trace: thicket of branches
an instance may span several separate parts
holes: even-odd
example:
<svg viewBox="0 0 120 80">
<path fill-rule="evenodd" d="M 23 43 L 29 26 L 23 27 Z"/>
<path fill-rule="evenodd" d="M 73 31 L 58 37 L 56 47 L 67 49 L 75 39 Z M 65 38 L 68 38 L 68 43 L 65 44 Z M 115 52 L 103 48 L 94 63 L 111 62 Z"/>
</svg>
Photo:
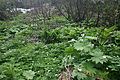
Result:
<svg viewBox="0 0 120 80">
<path fill-rule="evenodd" d="M 51 16 L 49 15 L 51 10 L 49 9 L 52 8 L 48 6 L 46 7 L 45 3 L 46 5 L 46 3 L 55 7 L 59 12 L 59 14 L 63 16 L 67 19 L 71 21 L 77 22 L 81 22 L 85 20 L 89 22 L 91 20 L 93 20 L 96 27 L 97 26 L 107 26 L 120 25 L 120 0 L 1 0 L 0 5 L 0 19 L 3 19 L 1 18 L 6 17 L 4 12 L 7 11 L 8 8 L 11 8 L 11 10 L 14 6 L 14 8 L 18 7 L 25 8 L 29 8 L 33 7 L 37 9 L 36 10 L 37 14 L 42 14 L 43 17 L 46 17 Z M 49 14 L 46 14 L 47 13 Z"/>
<path fill-rule="evenodd" d="M 87 20 L 94 19 L 95 21 L 96 26 L 103 25 L 112 25 L 119 24 L 120 22 L 119 23 L 120 19 L 120 0 L 54 0 L 54 3 L 63 16 L 65 16 L 67 19 L 72 20 L 76 22 L 80 22 L 84 20 Z"/>
</svg>

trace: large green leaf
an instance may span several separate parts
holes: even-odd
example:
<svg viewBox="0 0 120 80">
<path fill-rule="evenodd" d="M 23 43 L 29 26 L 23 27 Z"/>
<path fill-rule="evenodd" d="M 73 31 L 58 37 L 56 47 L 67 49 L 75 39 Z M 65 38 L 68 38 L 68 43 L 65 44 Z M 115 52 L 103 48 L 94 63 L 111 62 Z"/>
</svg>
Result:
<svg viewBox="0 0 120 80">
<path fill-rule="evenodd" d="M 98 48 L 95 49 L 91 52 L 90 53 L 91 57 L 92 55 L 91 60 L 97 64 L 99 63 L 103 64 L 103 63 L 108 61 L 108 58 L 111 56 L 104 55 L 104 53 Z"/>
<path fill-rule="evenodd" d="M 31 79 L 32 80 L 35 75 L 35 72 L 31 70 L 23 72 L 23 76 L 27 77 L 25 78 L 29 80 Z"/>
<path fill-rule="evenodd" d="M 90 50 L 93 48 L 93 44 L 90 44 L 92 43 L 86 40 L 84 42 L 84 38 L 83 41 L 78 41 L 75 43 L 74 44 L 74 48 L 77 50 L 82 50 L 80 51 L 84 50 L 86 52 L 92 51 Z"/>
<path fill-rule="evenodd" d="M 74 48 L 77 50 L 83 50 L 84 48 L 84 44 L 79 42 L 79 41 L 74 44 Z"/>
<path fill-rule="evenodd" d="M 76 70 L 75 69 L 72 73 L 72 77 L 75 78 L 73 77 L 77 77 L 78 80 L 81 80 L 87 78 L 86 74 L 82 73 L 83 72 L 79 72 Z"/>
</svg>

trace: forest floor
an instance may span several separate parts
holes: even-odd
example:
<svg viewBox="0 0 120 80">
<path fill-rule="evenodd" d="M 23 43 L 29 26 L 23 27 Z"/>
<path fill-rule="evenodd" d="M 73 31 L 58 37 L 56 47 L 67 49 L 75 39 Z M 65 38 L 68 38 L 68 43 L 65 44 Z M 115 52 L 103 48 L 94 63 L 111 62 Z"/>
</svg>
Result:
<svg viewBox="0 0 120 80">
<path fill-rule="evenodd" d="M 48 20 L 44 23 L 43 24 L 43 20 L 38 20 L 37 18 L 35 22 L 29 22 L 25 16 L 19 16 L 14 19 L 14 20 L 6 22 L 1 20 L 0 25 L 0 80 L 59 80 L 73 80 L 71 79 L 78 80 L 120 80 L 120 76 L 119 78 L 120 72 L 120 31 L 118 30 L 117 30 L 116 26 L 106 28 L 102 27 L 96 28 L 98 27 L 92 27 L 84 25 L 82 27 L 80 26 L 76 23 L 71 23 L 63 18 L 64 17 L 55 17 L 54 19 Z"/>
</svg>

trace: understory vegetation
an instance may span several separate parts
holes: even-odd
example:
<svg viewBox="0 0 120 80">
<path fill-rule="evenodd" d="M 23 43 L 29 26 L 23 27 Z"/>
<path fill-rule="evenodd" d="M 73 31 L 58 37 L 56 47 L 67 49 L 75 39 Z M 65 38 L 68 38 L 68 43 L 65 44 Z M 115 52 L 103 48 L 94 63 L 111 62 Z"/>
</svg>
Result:
<svg viewBox="0 0 120 80">
<path fill-rule="evenodd" d="M 1 20 L 0 25 L 0 80 L 59 80 L 112 80 L 120 80 L 120 31 L 116 28 L 119 28 L 115 26 L 109 27 L 94 27 L 88 26 L 84 22 L 82 26 L 80 26 L 76 23 L 72 23 L 68 21 L 62 17 L 56 17 L 53 19 L 49 20 L 44 24 L 42 24 L 44 20 L 39 21 L 39 25 L 37 25 L 33 23 L 28 22 L 28 20 L 24 20 L 24 16 L 20 15 L 22 16 L 17 16 L 14 20 L 6 22 Z M 59 27 L 56 27 L 56 23 L 59 24 Z M 93 23 L 88 23 L 91 24 Z"/>
<path fill-rule="evenodd" d="M 0 0 L 0 80 L 120 80 L 120 0 Z"/>
</svg>

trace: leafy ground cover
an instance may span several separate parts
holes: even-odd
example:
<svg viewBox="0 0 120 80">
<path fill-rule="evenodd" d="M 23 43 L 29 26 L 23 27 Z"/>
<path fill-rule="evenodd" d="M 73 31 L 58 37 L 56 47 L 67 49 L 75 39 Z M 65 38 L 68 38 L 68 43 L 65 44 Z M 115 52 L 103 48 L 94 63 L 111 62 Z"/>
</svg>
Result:
<svg viewBox="0 0 120 80">
<path fill-rule="evenodd" d="M 55 21 L 56 23 L 56 19 L 54 20 L 48 21 L 47 24 L 42 24 L 40 21 L 39 25 L 30 24 L 27 22 L 22 22 L 21 19 L 14 20 L 9 22 L 0 22 L 0 80 L 56 80 L 60 79 L 67 80 L 67 78 L 70 78 L 74 80 L 120 80 L 120 76 L 119 78 L 120 72 L 120 33 L 115 26 L 109 28 L 101 27 L 97 28 L 93 27 L 79 27 L 77 24 L 73 23 L 69 23 L 63 19 L 63 21 L 60 17 L 57 22 L 57 26 L 59 22 L 61 27 L 57 27 L 51 28 L 48 25 L 52 26 Z"/>
</svg>

